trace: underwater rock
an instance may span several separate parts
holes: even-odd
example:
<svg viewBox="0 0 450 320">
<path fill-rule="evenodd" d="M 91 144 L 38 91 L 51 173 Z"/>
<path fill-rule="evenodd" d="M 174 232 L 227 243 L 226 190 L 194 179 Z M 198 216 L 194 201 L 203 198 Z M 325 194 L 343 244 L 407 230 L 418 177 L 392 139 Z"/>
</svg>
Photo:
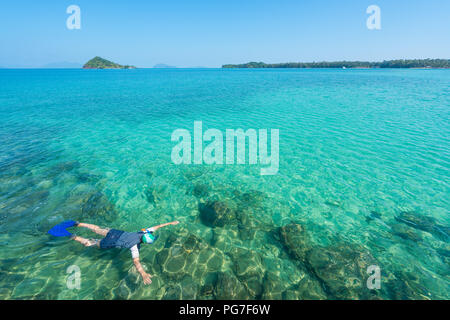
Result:
<svg viewBox="0 0 450 320">
<path fill-rule="evenodd" d="M 96 300 L 109 300 L 113 299 L 112 293 L 110 289 L 106 288 L 107 287 L 100 286 L 98 289 L 93 292 L 93 299 Z"/>
<path fill-rule="evenodd" d="M 27 202 L 34 203 L 32 204 L 41 203 L 48 199 L 50 193 L 49 192 L 48 190 L 37 190 L 27 195 Z"/>
<path fill-rule="evenodd" d="M 198 299 L 214 299 L 215 289 L 216 284 L 218 275 L 221 272 L 211 272 L 206 274 L 206 275 L 202 277 L 203 281 L 203 284 L 198 293 Z"/>
<path fill-rule="evenodd" d="M 42 190 L 34 190 L 28 193 L 23 197 L 14 203 L 14 205 L 18 206 L 22 206 L 26 208 L 29 208 L 38 206 L 44 203 L 48 198 L 50 194 L 48 190 L 44 190 L 40 189 Z"/>
<path fill-rule="evenodd" d="M 380 219 L 382 218 L 382 214 L 376 211 L 371 211 L 371 214 L 370 215 L 374 218 Z"/>
<path fill-rule="evenodd" d="M 264 268 L 262 264 L 262 260 L 259 254 L 254 251 L 236 247 L 233 251 L 228 254 L 232 257 L 233 264 L 233 270 L 236 276 L 246 288 L 250 295 L 255 298 L 259 298 L 261 296 L 263 289 Z"/>
<path fill-rule="evenodd" d="M 101 179 L 101 176 L 83 172 L 84 173 L 78 173 L 76 177 L 77 177 L 77 181 L 81 183 L 94 183 Z"/>
<path fill-rule="evenodd" d="M 435 221 L 434 218 L 428 217 L 420 214 L 413 211 L 404 211 L 394 218 L 398 221 L 406 224 L 414 228 L 429 232 L 431 233 L 433 230 L 435 225 Z"/>
<path fill-rule="evenodd" d="M 67 173 L 73 171 L 71 170 L 77 169 L 81 166 L 79 162 L 77 161 L 65 161 L 67 162 L 62 162 L 57 164 L 49 169 L 48 176 L 48 177 L 53 178 L 57 177 L 58 176 L 63 173 Z"/>
<path fill-rule="evenodd" d="M 205 170 L 201 169 L 194 169 L 196 170 L 185 171 L 183 172 L 183 176 L 188 180 L 190 181 L 200 177 L 201 176 L 205 173 Z"/>
<path fill-rule="evenodd" d="M 159 275 L 152 271 L 153 272 L 148 272 L 153 275 L 152 279 L 152 283 L 149 285 L 143 285 L 141 280 L 140 288 L 135 292 L 138 294 L 133 295 L 133 299 L 149 299 L 160 300 L 164 297 L 167 287 L 168 289 L 169 282 L 161 278 Z"/>
<path fill-rule="evenodd" d="M 237 221 L 239 225 L 243 227 L 247 226 L 251 227 L 255 227 L 256 224 L 255 223 L 250 214 L 248 210 L 246 210 L 238 209 L 237 211 L 236 209 L 235 216 Z"/>
<path fill-rule="evenodd" d="M 182 290 L 180 285 L 178 284 L 174 285 L 172 285 L 167 288 L 164 295 L 162 299 L 165 300 L 181 300 L 182 298 Z"/>
<path fill-rule="evenodd" d="M 261 296 L 263 292 L 262 279 L 258 277 L 251 277 L 253 278 L 248 278 L 241 282 L 245 287 L 252 298 L 253 299 L 261 299 Z"/>
<path fill-rule="evenodd" d="M 45 204 L 50 194 L 48 190 L 42 189 L 27 189 L 25 188 L 21 190 L 20 195 L 18 194 L 11 195 L 10 199 L 2 203 L 2 213 L 3 219 L 7 218 L 11 214 L 18 214 L 25 213 L 29 210 L 37 209 Z"/>
<path fill-rule="evenodd" d="M 140 276 L 134 266 L 128 271 L 128 273 L 124 279 L 121 281 L 125 281 L 126 286 L 133 292 L 138 288 L 141 283 L 142 280 L 141 280 Z"/>
<path fill-rule="evenodd" d="M 263 293 L 261 298 L 265 300 L 279 300 L 283 299 L 283 293 L 285 289 L 283 285 L 283 281 L 277 276 L 273 273 L 269 272 L 267 272 L 264 278 L 263 283 Z"/>
<path fill-rule="evenodd" d="M 79 161 L 68 161 L 64 162 L 57 164 L 54 168 L 62 172 L 67 172 L 71 171 L 80 167 L 80 165 Z"/>
<path fill-rule="evenodd" d="M 233 251 L 228 253 L 231 257 L 234 264 L 234 271 L 239 280 L 247 279 L 253 277 L 263 278 L 264 274 L 261 257 L 256 251 L 235 247 Z"/>
<path fill-rule="evenodd" d="M 392 232 L 393 234 L 398 236 L 406 240 L 410 240 L 416 242 L 422 241 L 422 236 L 416 232 L 411 228 L 402 224 L 394 224 L 391 226 Z"/>
<path fill-rule="evenodd" d="M 0 270 L 0 274 L 1 288 L 10 290 L 12 293 L 18 284 L 25 280 L 25 275 L 21 273 L 13 273 L 9 270 Z"/>
<path fill-rule="evenodd" d="M 166 190 L 166 187 L 164 186 L 158 186 L 154 187 L 145 187 L 144 194 L 146 199 L 149 203 L 156 204 L 161 201 L 164 197 L 164 194 Z"/>
<path fill-rule="evenodd" d="M 65 193 L 65 199 L 61 201 L 57 208 L 57 211 L 63 218 L 78 219 L 81 221 L 87 218 L 91 218 L 86 211 L 83 216 L 83 207 L 91 196 L 100 191 L 91 185 L 87 184 L 76 184 L 72 189 Z"/>
<path fill-rule="evenodd" d="M 236 243 L 237 239 L 239 239 L 239 235 L 237 231 L 233 229 L 214 228 L 213 231 L 213 236 L 211 240 L 211 246 L 212 246 L 224 252 L 228 252 L 233 249 Z"/>
<path fill-rule="evenodd" d="M 178 279 L 182 278 L 185 274 L 184 270 L 187 266 L 187 259 L 188 255 L 178 246 L 171 248 L 166 248 L 159 252 L 156 257 L 158 263 L 164 276 L 171 278 Z"/>
<path fill-rule="evenodd" d="M 224 227 L 224 226 L 232 223 L 235 218 L 235 210 L 232 206 L 230 202 L 220 201 L 209 201 L 205 204 L 199 202 L 200 221 L 201 219 L 202 223 L 210 227 Z"/>
<path fill-rule="evenodd" d="M 58 294 L 50 289 L 49 290 L 49 291 L 40 292 L 36 294 L 28 296 L 22 296 L 21 295 L 20 300 L 57 300 L 58 296 Z"/>
<path fill-rule="evenodd" d="M 422 215 L 414 211 L 402 211 L 399 215 L 395 217 L 396 220 L 414 228 L 431 233 L 438 238 L 444 241 L 448 241 L 450 234 L 450 227 L 439 225 L 434 218 Z"/>
<path fill-rule="evenodd" d="M 243 284 L 239 282 L 239 281 L 235 276 L 228 272 L 219 272 L 217 276 L 217 281 L 215 285 L 214 291 L 214 295 L 216 299 L 221 300 L 248 300 L 250 297 Z"/>
<path fill-rule="evenodd" d="M 323 300 L 327 299 L 327 295 L 326 294 L 322 288 L 321 283 L 316 280 L 308 276 L 302 279 L 296 286 L 297 294 L 298 294 L 300 299 L 315 300 Z"/>
<path fill-rule="evenodd" d="M 148 202 L 154 204 L 156 203 L 155 198 L 153 194 L 153 190 L 149 189 L 145 189 L 144 192 L 145 197 Z"/>
<path fill-rule="evenodd" d="M 282 227 L 278 228 L 276 234 L 290 256 L 297 261 L 302 262 L 305 260 L 307 252 L 312 248 L 311 243 L 307 233 L 305 229 L 300 224 L 291 223 Z"/>
<path fill-rule="evenodd" d="M 199 290 L 197 283 L 195 283 L 193 279 L 189 277 L 185 277 L 182 281 L 176 284 L 171 284 L 166 290 L 164 295 L 162 299 L 165 300 L 193 300 L 197 298 L 197 293 Z"/>
<path fill-rule="evenodd" d="M 10 299 L 12 291 L 11 289 L 4 288 L 0 288 L 0 298 L 1 300 L 5 300 Z"/>
<path fill-rule="evenodd" d="M 114 299 L 119 300 L 126 300 L 130 298 L 131 293 L 130 289 L 126 286 L 125 282 L 122 281 L 117 288 L 113 290 L 113 293 Z"/>
<path fill-rule="evenodd" d="M 323 300 L 327 299 L 327 294 L 323 291 L 321 283 L 315 279 L 307 275 L 299 281 L 299 282 L 285 291 L 282 296 L 284 300 Z"/>
<path fill-rule="evenodd" d="M 208 246 L 201 239 L 192 234 L 182 237 L 177 237 L 174 233 L 166 240 L 165 248 L 156 254 L 156 262 L 163 277 L 168 279 L 177 281 L 187 276 L 191 276 L 195 272 L 197 268 L 200 268 L 204 265 L 198 265 L 197 262 L 200 251 Z"/>
<path fill-rule="evenodd" d="M 428 289 L 424 286 L 420 284 L 420 277 L 413 273 L 409 272 L 402 271 L 398 271 L 392 273 L 384 280 L 382 285 L 386 290 L 388 294 L 390 299 L 397 300 L 426 300 L 430 299 Z"/>
<path fill-rule="evenodd" d="M 256 231 L 255 229 L 247 225 L 243 225 L 241 224 L 239 225 L 238 226 L 239 238 L 244 241 L 247 240 L 253 240 L 255 235 Z"/>
<path fill-rule="evenodd" d="M 307 254 L 307 259 L 308 267 L 322 284 L 329 298 L 336 299 L 367 299 L 371 295 L 366 286 L 367 274 L 367 268 L 371 265 L 377 265 L 376 261 L 369 252 L 362 247 L 348 244 L 341 244 L 328 247 L 316 247 L 310 250 Z"/>
<path fill-rule="evenodd" d="M 206 261 L 206 268 L 208 272 L 218 271 L 221 269 L 225 259 L 223 254 L 221 251 L 214 248 L 215 249 L 211 249 L 212 253 L 209 255 L 207 260 Z"/>
<path fill-rule="evenodd" d="M 190 277 L 185 277 L 181 282 L 180 284 L 181 288 L 181 295 L 183 300 L 194 300 L 197 298 L 197 294 L 199 291 L 199 287 L 197 283 Z"/>
<path fill-rule="evenodd" d="M 182 232 L 172 232 L 168 237 L 165 244 L 165 248 L 169 248 L 175 245 L 180 245 L 187 253 L 191 253 L 193 251 L 198 251 L 203 248 L 207 247 L 207 245 L 202 239 L 191 233 L 187 232 L 186 233 Z"/>
<path fill-rule="evenodd" d="M 94 192 L 88 193 L 85 197 L 82 202 L 81 213 L 83 219 L 88 217 L 97 218 L 99 217 L 108 221 L 114 220 L 117 213 L 115 207 L 101 191 Z"/>
<path fill-rule="evenodd" d="M 46 189 L 51 189 L 49 188 L 53 187 L 53 181 L 51 180 L 43 180 L 37 184 L 38 189 L 39 188 Z"/>
<path fill-rule="evenodd" d="M 16 198 L 18 198 L 25 195 L 30 189 L 30 188 L 26 178 L 22 180 L 18 180 L 18 182 L 16 183 L 10 183 L 10 181 L 3 183 L 3 181 L 0 181 L 0 189 L 1 187 L 0 194 L 1 196 L 5 196 L 5 200 L 10 198 L 13 202 Z"/>
<path fill-rule="evenodd" d="M 221 272 L 215 271 L 217 272 L 211 272 L 207 273 L 202 277 L 203 283 L 202 287 L 199 289 L 198 298 L 201 299 L 214 299 L 215 289 L 216 284 L 218 275 Z M 199 278 L 195 277 L 193 278 L 197 279 Z"/>
<path fill-rule="evenodd" d="M 195 184 L 192 190 L 192 194 L 197 198 L 204 198 L 208 196 L 209 194 L 209 187 L 203 184 Z"/>
<path fill-rule="evenodd" d="M 262 229 L 257 223 L 255 219 L 253 219 L 248 210 L 237 210 L 236 213 L 236 219 L 238 223 L 238 230 L 239 238 L 242 240 L 253 240 L 256 232 L 257 230 Z"/>
<path fill-rule="evenodd" d="M 1 169 L 0 174 L 0 180 L 6 179 L 8 180 L 15 177 L 19 178 L 29 174 L 31 174 L 31 172 L 27 167 L 25 164 L 21 164 L 13 163 L 5 164 L 9 162 L 2 161 Z"/>
<path fill-rule="evenodd" d="M 201 287 L 199 294 L 199 297 L 202 299 L 209 299 L 213 298 L 214 292 L 214 285 L 210 283 L 208 283 Z"/>
<path fill-rule="evenodd" d="M 242 193 L 237 189 L 232 192 L 236 201 L 240 202 L 240 206 L 249 207 L 259 207 L 262 205 L 263 201 L 266 197 L 266 194 L 260 191 L 254 190 L 252 190 Z"/>
</svg>

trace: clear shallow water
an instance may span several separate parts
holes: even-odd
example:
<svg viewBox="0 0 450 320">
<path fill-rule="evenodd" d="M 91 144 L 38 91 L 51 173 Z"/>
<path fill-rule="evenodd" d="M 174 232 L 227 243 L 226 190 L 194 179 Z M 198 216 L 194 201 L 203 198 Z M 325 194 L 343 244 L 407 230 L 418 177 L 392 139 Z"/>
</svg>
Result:
<svg viewBox="0 0 450 320">
<path fill-rule="evenodd" d="M 0 299 L 178 299 L 251 298 L 296 299 L 376 298 L 391 299 L 450 299 L 449 237 L 450 179 L 450 71 L 440 70 L 170 70 L 0 70 Z M 171 163 L 171 132 L 179 127 L 193 131 L 193 122 L 203 121 L 203 129 L 252 128 L 280 128 L 280 169 L 276 176 L 259 176 L 259 166 L 213 166 L 203 165 L 177 166 Z M 141 247 L 141 260 L 153 277 L 153 284 L 145 286 L 139 281 L 128 250 L 97 250 L 66 239 L 51 238 L 45 231 L 65 219 L 73 219 L 130 231 L 176 219 L 183 223 L 162 230 L 155 245 Z M 379 265 L 382 274 L 380 291 L 368 290 L 366 267 L 372 264 Z M 80 290 L 68 290 L 66 269 L 75 263 L 82 273 Z M 203 217 L 213 211 L 215 202 L 229 217 L 221 226 L 209 224 Z M 76 230 L 79 235 L 95 237 L 85 230 Z"/>
</svg>

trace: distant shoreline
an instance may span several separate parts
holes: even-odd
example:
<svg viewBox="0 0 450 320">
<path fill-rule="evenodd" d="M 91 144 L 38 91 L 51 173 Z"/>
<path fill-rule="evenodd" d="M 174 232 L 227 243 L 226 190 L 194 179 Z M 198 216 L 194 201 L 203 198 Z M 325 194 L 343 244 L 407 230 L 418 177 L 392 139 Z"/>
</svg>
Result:
<svg viewBox="0 0 450 320">
<path fill-rule="evenodd" d="M 345 70 L 349 69 L 358 70 L 393 70 L 397 69 L 408 70 L 450 70 L 450 67 L 407 67 L 403 68 L 395 67 L 386 68 L 374 67 L 350 67 L 346 68 L 332 67 L 298 67 L 296 68 L 292 67 L 288 68 L 284 67 L 262 67 L 260 68 L 254 67 L 205 67 L 201 68 L 193 67 L 160 68 L 148 67 L 121 68 L 80 68 L 72 67 L 68 68 L 60 67 L 62 68 L 48 67 L 1 67 L 0 70 L 130 70 L 134 69 L 155 70 L 168 70 L 172 71 L 181 70 L 189 70 L 187 69 L 198 70 L 204 69 L 211 70 L 238 69 L 253 69 L 257 70 L 270 69 L 303 69 L 307 70 L 318 69 L 328 70 L 331 69 L 336 70 L 341 69 Z"/>
<path fill-rule="evenodd" d="M 379 62 L 357 61 L 335 61 L 329 62 L 325 61 L 319 62 L 293 62 L 269 64 L 262 62 L 250 62 L 242 64 L 227 64 L 222 66 L 222 68 L 259 68 L 257 69 L 266 68 L 292 68 L 299 69 L 303 68 L 320 69 L 330 68 L 339 69 L 337 68 L 346 69 L 385 69 L 389 68 L 396 69 L 450 69 L 450 59 L 416 59 L 412 60 L 391 60 Z"/>
</svg>

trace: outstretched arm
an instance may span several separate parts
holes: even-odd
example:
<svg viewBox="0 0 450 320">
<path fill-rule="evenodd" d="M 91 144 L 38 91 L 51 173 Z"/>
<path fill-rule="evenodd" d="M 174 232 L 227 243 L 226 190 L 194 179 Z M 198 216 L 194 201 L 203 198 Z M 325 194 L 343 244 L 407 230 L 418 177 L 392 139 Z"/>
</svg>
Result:
<svg viewBox="0 0 450 320">
<path fill-rule="evenodd" d="M 144 284 L 149 285 L 147 284 L 151 284 L 151 278 L 152 276 L 150 274 L 146 273 L 142 266 L 140 262 L 139 257 L 135 258 L 133 258 L 133 262 L 137 270 L 140 274 L 143 280 Z"/>
<path fill-rule="evenodd" d="M 160 228 L 170 225 L 176 225 L 180 222 L 178 221 L 175 221 L 171 222 L 159 225 L 153 227 L 151 228 L 155 231 L 159 229 Z"/>
</svg>

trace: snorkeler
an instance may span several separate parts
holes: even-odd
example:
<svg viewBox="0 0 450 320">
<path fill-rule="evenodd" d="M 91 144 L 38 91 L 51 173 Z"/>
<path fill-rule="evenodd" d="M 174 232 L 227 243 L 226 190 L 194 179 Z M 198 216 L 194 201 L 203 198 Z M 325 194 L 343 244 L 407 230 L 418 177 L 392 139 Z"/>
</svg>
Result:
<svg viewBox="0 0 450 320">
<path fill-rule="evenodd" d="M 141 243 L 152 243 L 158 238 L 154 234 L 155 231 L 163 227 L 170 225 L 175 225 L 179 223 L 179 221 L 175 221 L 159 225 L 145 229 L 139 232 L 127 232 L 115 229 L 101 228 L 95 225 L 70 220 L 59 224 L 51 229 L 48 233 L 55 236 L 68 236 L 72 239 L 88 247 L 96 246 L 103 249 L 114 248 L 125 248 L 130 249 L 135 267 L 142 277 L 144 284 L 151 284 L 151 275 L 145 272 L 139 260 L 139 251 Z M 88 239 L 74 235 L 65 229 L 73 226 L 86 228 L 105 237 L 102 239 Z"/>
</svg>

